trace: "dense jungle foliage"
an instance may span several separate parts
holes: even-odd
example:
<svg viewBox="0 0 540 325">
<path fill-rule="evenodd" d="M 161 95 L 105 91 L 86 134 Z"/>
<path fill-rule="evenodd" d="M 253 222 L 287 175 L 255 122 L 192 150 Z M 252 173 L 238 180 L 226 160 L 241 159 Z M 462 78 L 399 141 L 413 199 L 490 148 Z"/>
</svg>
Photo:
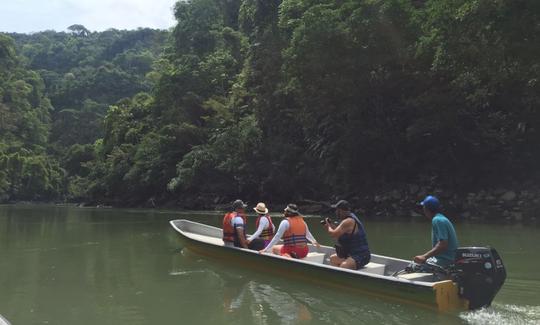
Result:
<svg viewBox="0 0 540 325">
<path fill-rule="evenodd" d="M 122 205 L 162 204 L 175 201 L 181 205 L 195 206 L 199 203 L 222 203 L 234 198 L 283 202 L 301 198 L 322 199 L 335 195 L 349 197 L 404 182 L 463 190 L 494 183 L 530 181 L 539 178 L 540 147 L 540 1 L 517 0 L 192 0 L 177 2 L 174 12 L 177 24 L 171 32 L 153 30 L 90 32 L 80 25 L 71 26 L 68 33 L 45 32 L 28 35 L 0 35 L 0 200 L 73 200 Z"/>
</svg>

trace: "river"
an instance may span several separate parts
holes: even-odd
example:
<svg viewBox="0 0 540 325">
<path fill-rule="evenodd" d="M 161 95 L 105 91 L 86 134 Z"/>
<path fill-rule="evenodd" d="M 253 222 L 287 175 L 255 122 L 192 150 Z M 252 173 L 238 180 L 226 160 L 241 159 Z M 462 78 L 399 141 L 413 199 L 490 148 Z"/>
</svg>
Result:
<svg viewBox="0 0 540 325">
<path fill-rule="evenodd" d="M 34 205 L 2 205 L 0 209 L 0 313 L 14 325 L 51 324 L 67 325 L 174 324 L 477 324 L 540 324 L 540 225 L 496 225 L 457 223 L 456 228 L 461 246 L 491 245 L 499 251 L 507 267 L 508 279 L 491 307 L 480 311 L 443 314 L 410 305 L 368 297 L 358 296 L 228 265 L 197 255 L 182 247 L 177 235 L 168 224 L 169 219 L 184 218 L 218 226 L 223 216 L 214 213 L 132 209 L 103 209 Z M 364 220 L 372 252 L 408 259 L 426 250 L 430 244 L 430 223 L 426 218 L 403 221 Z M 332 244 L 330 238 L 323 233 L 316 217 L 307 220 L 315 237 L 323 244 Z M 249 229 L 253 230 L 253 217 Z"/>
</svg>

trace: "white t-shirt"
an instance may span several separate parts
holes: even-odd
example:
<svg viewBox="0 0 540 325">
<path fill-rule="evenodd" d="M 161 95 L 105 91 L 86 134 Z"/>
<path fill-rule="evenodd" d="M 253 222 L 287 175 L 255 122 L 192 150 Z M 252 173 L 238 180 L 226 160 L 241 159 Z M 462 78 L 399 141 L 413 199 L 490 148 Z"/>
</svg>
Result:
<svg viewBox="0 0 540 325">
<path fill-rule="evenodd" d="M 233 228 L 234 230 L 236 227 L 240 227 L 242 228 L 244 227 L 244 223 L 243 218 L 239 215 L 237 215 L 233 218 L 231 218 L 231 225 Z"/>
</svg>

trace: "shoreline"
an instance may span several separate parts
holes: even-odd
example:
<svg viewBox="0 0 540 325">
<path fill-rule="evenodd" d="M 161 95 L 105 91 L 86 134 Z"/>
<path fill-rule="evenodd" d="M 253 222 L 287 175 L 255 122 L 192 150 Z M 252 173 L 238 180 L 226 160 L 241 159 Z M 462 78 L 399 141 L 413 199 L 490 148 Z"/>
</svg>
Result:
<svg viewBox="0 0 540 325">
<path fill-rule="evenodd" d="M 440 189 L 432 189 L 415 185 L 406 185 L 371 194 L 361 195 L 345 195 L 329 200 L 320 201 L 309 199 L 300 199 L 295 202 L 299 207 L 301 212 L 308 215 L 322 215 L 329 216 L 333 215 L 333 210 L 329 207 L 339 199 L 347 199 L 351 204 L 355 213 L 366 219 L 397 220 L 423 218 L 422 209 L 418 204 L 425 195 L 432 194 L 438 196 L 443 206 L 443 213 L 453 221 L 472 221 L 492 223 L 535 223 L 540 221 L 540 188 L 531 188 L 518 190 L 505 188 L 483 189 L 476 192 L 470 192 L 454 193 Z M 110 202 L 33 201 L 16 201 L 4 202 L 0 204 L 13 204 L 17 205 L 34 204 L 49 204 L 79 207 L 106 208 L 131 208 L 164 209 L 187 211 L 226 211 L 229 203 L 220 198 L 209 199 L 208 195 L 201 194 L 195 197 L 159 202 L 152 200 L 139 204 L 131 205 L 121 205 Z M 286 203 L 267 203 L 271 211 L 279 211 Z M 248 201 L 249 206 L 256 205 L 255 201 Z"/>
</svg>

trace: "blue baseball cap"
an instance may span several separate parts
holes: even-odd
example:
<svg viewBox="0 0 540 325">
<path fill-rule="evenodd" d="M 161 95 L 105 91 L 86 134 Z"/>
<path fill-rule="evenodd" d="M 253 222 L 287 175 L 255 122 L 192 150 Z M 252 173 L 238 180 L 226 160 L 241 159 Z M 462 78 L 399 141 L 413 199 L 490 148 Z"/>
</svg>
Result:
<svg viewBox="0 0 540 325">
<path fill-rule="evenodd" d="M 431 211 L 435 212 L 440 210 L 440 203 L 438 199 L 434 196 L 429 195 L 425 197 L 425 198 L 420 204 L 420 205 L 425 207 Z"/>
</svg>

